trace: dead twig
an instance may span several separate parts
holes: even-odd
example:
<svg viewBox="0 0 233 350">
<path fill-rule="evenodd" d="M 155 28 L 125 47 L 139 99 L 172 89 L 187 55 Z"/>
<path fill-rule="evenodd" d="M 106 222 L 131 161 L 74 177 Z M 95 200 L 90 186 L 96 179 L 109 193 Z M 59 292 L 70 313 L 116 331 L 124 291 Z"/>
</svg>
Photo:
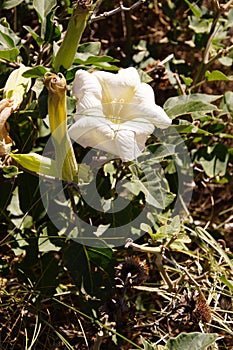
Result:
<svg viewBox="0 0 233 350">
<path fill-rule="evenodd" d="M 142 4 L 146 2 L 146 0 L 139 0 L 131 6 L 130 7 L 126 7 L 122 4 L 120 4 L 120 6 L 114 9 L 107 12 L 105 12 L 97 16 L 93 14 L 90 19 L 89 23 L 92 23 L 98 21 L 103 20 L 106 18 L 116 14 L 123 11 L 125 12 L 129 12 L 133 10 Z"/>
</svg>

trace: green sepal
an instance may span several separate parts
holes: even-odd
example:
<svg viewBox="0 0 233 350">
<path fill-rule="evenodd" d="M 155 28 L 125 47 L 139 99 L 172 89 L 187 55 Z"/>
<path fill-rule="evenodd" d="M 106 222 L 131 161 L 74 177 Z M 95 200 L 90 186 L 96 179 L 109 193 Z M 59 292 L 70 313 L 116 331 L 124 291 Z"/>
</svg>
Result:
<svg viewBox="0 0 233 350">
<path fill-rule="evenodd" d="M 32 152 L 33 153 L 25 154 L 11 154 L 11 158 L 12 158 L 21 166 L 27 170 L 28 170 L 35 173 L 47 176 L 51 176 L 57 178 L 59 178 L 55 160 L 40 155 Z"/>
</svg>

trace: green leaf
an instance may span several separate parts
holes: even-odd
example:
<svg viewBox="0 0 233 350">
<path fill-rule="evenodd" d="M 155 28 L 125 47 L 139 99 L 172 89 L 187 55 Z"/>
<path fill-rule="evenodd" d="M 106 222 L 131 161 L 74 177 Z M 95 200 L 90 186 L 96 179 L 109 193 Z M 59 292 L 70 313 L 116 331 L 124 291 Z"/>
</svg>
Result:
<svg viewBox="0 0 233 350">
<path fill-rule="evenodd" d="M 13 71 L 12 72 L 8 78 L 4 88 L 4 96 L 7 98 L 14 98 L 15 102 L 19 104 L 23 101 L 24 95 L 30 88 L 31 84 L 31 79 L 23 77 L 23 73 L 29 68 L 22 65 L 21 67 Z"/>
<path fill-rule="evenodd" d="M 0 24 L 0 44 L 7 48 L 13 48 L 17 45 L 18 45 L 21 39 L 17 36 L 13 30 L 11 30 L 7 22 L 6 25 L 7 26 Z"/>
<path fill-rule="evenodd" d="M 16 176 L 20 173 L 17 167 L 12 165 L 6 166 L 8 165 L 4 165 L 2 169 L 3 169 L 3 174 L 4 178 L 11 178 Z"/>
<path fill-rule="evenodd" d="M 32 172 L 47 176 L 58 177 L 58 174 L 55 161 L 49 158 L 40 155 L 36 153 L 22 154 L 13 154 L 12 152 L 11 157 L 24 168 Z"/>
<path fill-rule="evenodd" d="M 100 51 L 101 47 L 101 43 L 99 41 L 97 42 L 89 42 L 81 44 L 78 47 L 78 53 L 88 53 L 90 55 L 98 55 Z"/>
<path fill-rule="evenodd" d="M 219 143 L 214 146 L 208 146 L 210 147 L 200 149 L 198 153 L 197 158 L 198 161 L 202 166 L 207 176 L 212 177 L 210 178 L 217 176 L 224 176 L 226 172 L 229 156 L 228 150 L 226 146 L 220 143 Z"/>
<path fill-rule="evenodd" d="M 204 350 L 209 346 L 215 342 L 218 337 L 218 334 L 213 333 L 211 334 L 207 334 L 195 332 L 187 334 L 183 333 L 179 334 L 176 338 L 170 338 L 167 343 L 167 349 L 170 350 Z"/>
<path fill-rule="evenodd" d="M 168 115 L 169 116 L 173 118 L 177 117 L 182 115 L 196 113 L 201 113 L 205 112 L 206 113 L 211 112 L 218 109 L 217 108 L 216 106 L 210 103 L 211 102 L 216 100 L 222 96 L 213 95 L 201 94 L 192 94 L 194 95 L 189 95 L 173 97 L 168 99 L 163 106 Z"/>
<path fill-rule="evenodd" d="M 181 133 L 186 133 L 184 134 L 190 133 L 199 134 L 212 135 L 211 133 L 205 130 L 201 129 L 196 126 L 195 126 L 191 123 L 186 122 L 188 123 L 184 124 L 178 125 L 173 125 L 178 132 Z"/>
<path fill-rule="evenodd" d="M 119 67 L 114 66 L 116 65 L 112 65 L 109 63 L 115 62 L 119 62 L 119 60 L 112 58 L 114 57 L 108 56 L 94 56 L 89 54 L 79 53 L 78 55 L 77 53 L 75 60 L 74 59 L 74 64 L 82 65 L 86 66 L 95 66 L 102 69 L 107 70 L 119 70 Z"/>
<path fill-rule="evenodd" d="M 42 25 L 41 31 L 41 35 L 43 39 L 44 38 L 46 30 L 46 24 L 47 18 L 46 18 L 48 15 L 57 4 L 57 0 L 33 0 L 33 6 L 37 13 L 38 13 L 39 19 Z"/>
<path fill-rule="evenodd" d="M 18 48 L 8 49 L 3 49 L 0 45 L 0 58 L 2 59 L 10 62 L 14 62 L 19 54 L 19 52 L 20 52 Z"/>
<path fill-rule="evenodd" d="M 166 109 L 171 108 L 177 105 L 178 104 L 182 104 L 193 101 L 201 101 L 206 103 L 210 103 L 215 101 L 222 97 L 222 95 L 213 95 L 198 93 L 194 93 L 196 94 L 188 95 L 183 95 L 169 98 L 165 103 L 163 107 Z"/>
<path fill-rule="evenodd" d="M 22 75 L 24 76 L 22 77 L 29 78 L 38 78 L 43 77 L 46 72 L 48 72 L 48 68 L 47 70 L 44 66 L 38 66 L 34 67 L 25 71 Z"/>
<path fill-rule="evenodd" d="M 211 72 L 210 71 L 206 71 L 205 76 L 207 79 L 207 81 L 219 81 L 217 80 L 229 81 L 233 80 L 233 77 L 231 76 L 226 76 L 223 72 L 216 70 L 215 70 Z"/>
<path fill-rule="evenodd" d="M 201 10 L 195 3 L 193 4 L 188 1 L 189 0 L 183 0 L 186 2 L 190 9 L 197 18 L 200 18 L 202 14 Z"/>
<path fill-rule="evenodd" d="M 0 58 L 6 60 L 13 63 L 19 54 L 19 48 L 15 46 L 17 46 L 20 42 L 20 38 L 8 27 L 10 26 L 4 26 L 0 23 Z M 6 25 L 8 25 L 7 22 Z"/>
<path fill-rule="evenodd" d="M 180 75 L 180 76 L 184 82 L 186 86 L 189 86 L 193 83 L 193 79 L 189 77 L 185 77 L 184 75 Z"/>
<path fill-rule="evenodd" d="M 227 91 L 224 95 L 220 105 L 221 110 L 222 108 L 222 113 L 220 114 L 229 114 L 233 119 L 233 92 L 231 91 Z"/>
<path fill-rule="evenodd" d="M 132 180 L 131 181 L 124 184 L 123 187 L 127 188 L 127 189 L 135 195 L 137 196 L 140 192 L 143 192 L 145 196 L 146 202 L 156 208 L 163 209 L 164 209 L 164 200 L 159 201 L 152 195 L 150 190 L 147 188 L 146 184 L 143 184 L 140 180 L 136 178 L 132 178 Z M 157 198 L 163 199 L 162 196 L 159 196 L 159 193 L 157 193 Z"/>
<path fill-rule="evenodd" d="M 29 26 L 25 26 L 27 25 L 23 26 L 23 28 L 27 30 L 31 35 L 35 41 L 36 41 L 39 46 L 41 46 L 44 42 L 44 40 Z"/>
<path fill-rule="evenodd" d="M 158 345 L 153 344 L 145 339 L 141 336 L 140 337 L 142 342 L 143 348 L 143 350 L 158 350 L 160 349 L 156 346 Z"/>
<path fill-rule="evenodd" d="M 169 117 L 174 118 L 183 115 L 195 113 L 199 112 L 204 113 L 202 112 L 208 113 L 218 109 L 217 108 L 217 107 L 211 104 L 206 103 L 201 101 L 191 101 L 186 103 L 175 106 L 173 108 L 166 110 L 167 113 Z"/>
<path fill-rule="evenodd" d="M 38 241 L 38 244 L 39 252 L 59 251 L 61 250 L 61 246 L 58 246 L 53 243 L 52 242 L 49 236 L 48 231 L 48 227 L 44 227 L 40 233 Z"/>
<path fill-rule="evenodd" d="M 208 33 L 210 30 L 212 22 L 212 19 L 204 19 L 202 18 L 200 19 L 194 16 L 190 17 L 189 18 L 189 23 L 190 21 L 189 28 L 193 30 L 194 30 L 195 33 Z"/>
<path fill-rule="evenodd" d="M 229 288 L 229 290 L 233 291 L 233 281 L 228 280 L 225 275 L 222 275 L 220 278 L 223 283 Z"/>
<path fill-rule="evenodd" d="M 13 8 L 17 6 L 25 0 L 4 0 L 3 3 L 3 9 L 8 9 L 6 10 Z"/>
</svg>

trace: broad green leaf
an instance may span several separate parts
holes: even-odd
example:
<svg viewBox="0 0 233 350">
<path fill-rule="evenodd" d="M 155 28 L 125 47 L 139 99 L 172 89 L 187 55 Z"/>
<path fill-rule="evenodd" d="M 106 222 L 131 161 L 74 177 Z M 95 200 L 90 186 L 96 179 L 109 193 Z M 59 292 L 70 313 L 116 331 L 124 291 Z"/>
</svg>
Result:
<svg viewBox="0 0 233 350">
<path fill-rule="evenodd" d="M 74 61 L 74 64 L 78 65 L 91 66 L 97 67 L 104 70 L 113 70 L 111 71 L 119 70 L 119 67 L 116 66 L 111 64 L 113 62 L 118 62 L 119 60 L 112 58 L 114 57 L 108 56 L 97 56 L 91 55 L 88 53 L 78 53 Z"/>
<path fill-rule="evenodd" d="M 110 56 L 91 56 L 86 60 L 85 64 L 93 64 L 106 62 L 110 63 L 108 62 L 119 62 L 119 60 L 114 58 Z"/>
<path fill-rule="evenodd" d="M 0 44 L 0 59 L 2 59 L 10 62 L 14 62 L 19 54 L 19 52 L 20 52 L 18 48 L 6 49 L 4 49 Z"/>
<path fill-rule="evenodd" d="M 224 95 L 222 100 L 220 106 L 222 110 L 222 113 L 220 114 L 229 114 L 233 119 L 233 92 L 231 91 L 227 91 Z"/>
<path fill-rule="evenodd" d="M 7 48 L 13 48 L 20 43 L 20 37 L 17 36 L 13 30 L 11 30 L 7 22 L 5 26 L 1 24 L 0 25 L 0 44 Z"/>
<path fill-rule="evenodd" d="M 226 172 L 229 156 L 228 150 L 226 146 L 220 143 L 219 143 L 214 146 L 210 146 L 206 148 L 201 149 L 198 153 L 197 159 L 198 161 L 202 166 L 206 174 L 210 177 L 220 176 L 224 176 Z"/>
<path fill-rule="evenodd" d="M 142 183 L 139 179 L 135 178 L 128 182 L 122 186 L 126 188 L 135 195 L 137 196 L 140 192 L 143 192 L 145 196 L 146 202 L 156 208 L 163 209 L 164 209 L 164 205 L 165 206 L 163 198 L 161 199 L 163 200 L 159 201 L 156 199 L 163 196 L 159 196 L 158 190 L 157 194 L 157 198 L 156 198 L 152 195 L 150 190 L 146 187 L 146 185 Z"/>
<path fill-rule="evenodd" d="M 168 99 L 163 106 L 168 115 L 172 118 L 182 115 L 196 113 L 206 113 L 211 112 L 218 109 L 217 108 L 216 106 L 210 103 L 211 102 L 216 100 L 222 96 L 213 95 L 201 94 L 192 94 L 194 95 L 189 95 L 173 97 Z"/>
<path fill-rule="evenodd" d="M 175 125 L 174 126 L 176 130 L 180 133 L 186 133 L 184 134 L 190 133 L 201 134 L 212 135 L 211 133 L 205 130 L 201 129 L 196 126 L 195 126 L 191 123 L 188 124 L 188 121 L 187 124 Z"/>
<path fill-rule="evenodd" d="M 233 60 L 231 57 L 224 56 L 224 57 L 219 58 L 218 60 L 221 64 L 225 66 L 230 67 L 232 66 Z"/>
<path fill-rule="evenodd" d="M 22 75 L 24 76 L 22 77 L 29 78 L 38 78 L 43 77 L 46 72 L 48 72 L 48 68 L 47 70 L 44 66 L 38 66 L 34 67 L 25 71 Z"/>
<path fill-rule="evenodd" d="M 215 70 L 211 72 L 209 71 L 208 70 L 205 74 L 206 79 L 207 77 L 207 81 L 211 81 L 222 80 L 228 81 L 233 80 L 233 77 L 231 76 L 227 76 L 222 72 L 218 70 Z"/>
<path fill-rule="evenodd" d="M 189 19 L 190 25 L 189 23 L 189 28 L 195 31 L 195 33 L 208 33 L 211 27 L 212 21 L 212 19 L 204 19 L 202 18 L 200 19 L 194 16 L 190 16 Z"/>
<path fill-rule="evenodd" d="M 57 0 L 33 0 L 33 6 L 39 15 L 42 22 L 45 21 L 46 17 L 56 5 L 57 4 Z"/>
<path fill-rule="evenodd" d="M 44 38 L 46 29 L 46 24 L 47 18 L 46 18 L 48 15 L 57 4 L 57 0 L 33 0 L 33 6 L 37 13 L 38 13 L 39 19 L 42 25 L 41 31 L 41 35 L 43 39 Z"/>
<path fill-rule="evenodd" d="M 13 98 L 16 104 L 20 104 L 23 100 L 24 94 L 30 89 L 31 83 L 31 79 L 23 77 L 23 73 L 29 68 L 22 65 L 21 67 L 13 71 L 8 78 L 4 88 L 4 96 L 7 98 Z"/>
<path fill-rule="evenodd" d="M 184 104 L 190 102 L 195 101 L 199 102 L 200 101 L 204 103 L 210 103 L 215 101 L 222 97 L 222 95 L 210 95 L 206 94 L 196 93 L 197 94 L 187 95 L 183 95 L 169 98 L 165 103 L 163 106 L 165 109 L 169 109 L 177 105 L 178 104 Z"/>
<path fill-rule="evenodd" d="M 44 40 L 29 26 L 25 26 L 27 25 L 23 26 L 23 28 L 24 28 L 31 34 L 33 38 L 37 43 L 39 46 L 43 44 Z"/>
<path fill-rule="evenodd" d="M 99 41 L 97 42 L 89 42 L 81 44 L 78 47 L 78 53 L 86 53 L 90 55 L 98 55 L 100 51 L 101 47 L 101 43 Z"/>
<path fill-rule="evenodd" d="M 44 227 L 40 233 L 38 241 L 38 244 L 39 252 L 59 251 L 61 250 L 61 246 L 58 246 L 53 243 L 50 238 L 48 234 L 48 228 L 46 227 Z"/>
<path fill-rule="evenodd" d="M 174 118 L 183 115 L 195 113 L 199 112 L 203 112 L 208 113 L 218 109 L 217 108 L 217 107 L 211 104 L 200 101 L 191 101 L 186 103 L 175 106 L 169 109 L 166 109 L 166 113 L 167 113 L 169 117 Z"/>
<path fill-rule="evenodd" d="M 195 332 L 191 333 L 187 334 L 183 333 L 179 334 L 176 338 L 170 338 L 167 343 L 167 350 L 206 350 L 206 348 L 215 342 L 218 337 L 218 334 L 213 333 L 207 334 Z"/>
<path fill-rule="evenodd" d="M 19 54 L 19 49 L 17 46 L 20 42 L 20 38 L 10 29 L 7 23 L 6 22 L 6 26 L 0 24 L 0 58 L 6 60 L 13 63 Z"/>
<path fill-rule="evenodd" d="M 18 233 L 14 236 L 15 244 L 12 244 L 13 247 L 12 248 L 13 251 L 16 256 L 21 256 L 25 255 L 26 248 L 30 245 L 29 244 L 22 236 L 20 232 L 16 232 Z"/>
<path fill-rule="evenodd" d="M 4 0 L 3 3 L 3 9 L 8 9 L 6 10 L 13 8 L 17 6 L 25 0 Z"/>
<path fill-rule="evenodd" d="M 22 154 L 13 154 L 12 152 L 11 156 L 16 162 L 24 168 L 32 172 L 47 176 L 50 176 L 58 178 L 58 172 L 56 166 L 56 162 L 53 160 L 49 158 L 40 155 L 36 153 Z"/>
</svg>

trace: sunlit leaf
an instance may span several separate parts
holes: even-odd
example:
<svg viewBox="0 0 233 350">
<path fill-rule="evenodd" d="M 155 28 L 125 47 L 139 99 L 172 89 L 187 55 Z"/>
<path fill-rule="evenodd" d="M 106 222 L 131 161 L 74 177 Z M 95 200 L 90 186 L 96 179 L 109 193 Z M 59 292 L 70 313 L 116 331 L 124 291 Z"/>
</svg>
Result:
<svg viewBox="0 0 233 350">
<path fill-rule="evenodd" d="M 48 15 L 56 5 L 57 4 L 57 0 L 33 0 L 33 6 L 38 14 L 41 24 L 42 24 L 41 33 L 42 38 L 44 38 L 46 29 L 46 18 Z"/>
<path fill-rule="evenodd" d="M 233 119 L 233 92 L 231 91 L 227 91 L 224 95 L 222 100 L 220 106 L 222 110 L 222 114 L 229 114 Z"/>
<path fill-rule="evenodd" d="M 222 275 L 220 278 L 223 283 L 232 291 L 233 291 L 233 282 L 231 279 L 231 281 L 227 279 L 225 275 Z"/>
<path fill-rule="evenodd" d="M 33 38 L 37 43 L 38 45 L 42 45 L 44 41 L 30 26 L 24 26 L 25 29 L 31 34 Z"/>
<path fill-rule="evenodd" d="M 3 3 L 3 9 L 7 9 L 6 10 L 13 8 L 17 6 L 25 0 L 4 0 Z"/>
<path fill-rule="evenodd" d="M 46 72 L 48 72 L 48 69 L 44 68 L 46 67 L 41 66 L 38 66 L 34 67 L 25 71 L 23 74 L 23 77 L 28 78 L 36 78 L 43 77 Z"/>
<path fill-rule="evenodd" d="M 94 41 L 96 42 L 91 42 L 83 43 L 78 46 L 78 53 L 86 53 L 90 55 L 98 55 L 100 51 L 101 47 L 101 43 L 98 41 Z"/>
<path fill-rule="evenodd" d="M 190 2 L 187 0 L 184 1 L 188 4 L 188 5 L 190 9 L 197 18 L 200 18 L 202 14 L 201 9 L 197 6 L 198 5 L 194 3 L 194 4 Z"/>
<path fill-rule="evenodd" d="M 190 114 L 199 112 L 203 113 L 203 112 L 207 113 L 218 109 L 217 108 L 216 106 L 210 103 L 216 100 L 222 96 L 213 95 L 199 94 L 192 94 L 194 95 L 189 95 L 173 97 L 168 99 L 163 106 L 166 112 L 170 117 L 174 118 L 181 115 Z"/>
<path fill-rule="evenodd" d="M 22 65 L 21 67 L 13 71 L 12 72 L 9 77 L 5 85 L 4 90 L 4 96 L 7 98 L 13 98 L 14 102 L 16 105 L 20 105 L 23 100 L 24 95 L 29 89 L 31 85 L 31 79 L 29 78 L 24 78 L 23 73 L 29 68 Z"/>
<path fill-rule="evenodd" d="M 200 149 L 197 155 L 197 159 L 198 161 L 202 166 L 205 172 L 209 177 L 220 176 L 224 176 L 226 172 L 229 156 L 228 150 L 226 146 L 220 143 L 216 144 L 216 145 L 205 148 Z"/>
<path fill-rule="evenodd" d="M 205 78 L 206 77 L 208 81 L 224 80 L 226 81 L 233 80 L 233 77 L 231 76 L 227 76 L 222 72 L 218 70 L 215 70 L 211 72 L 209 71 L 208 70 L 205 74 Z"/>
<path fill-rule="evenodd" d="M 206 348 L 215 342 L 218 337 L 218 334 L 212 333 L 214 334 L 207 334 L 195 332 L 187 334 L 183 333 L 179 334 L 176 338 L 170 338 L 167 343 L 167 350 L 188 350 L 186 349 L 193 350 L 206 350 Z"/>
<path fill-rule="evenodd" d="M 204 19 L 202 18 L 200 19 L 194 16 L 190 17 L 189 18 L 189 23 L 190 21 L 189 28 L 195 31 L 195 33 L 208 33 L 211 27 L 212 21 L 212 19 Z"/>
<path fill-rule="evenodd" d="M 19 48 L 18 46 L 20 42 L 20 38 L 7 26 L 2 26 L 4 25 L 0 24 L 0 58 L 11 62 L 15 61 L 15 60 L 19 54 Z"/>
<path fill-rule="evenodd" d="M 61 246 L 58 246 L 53 243 L 50 238 L 47 227 L 44 227 L 42 231 L 40 234 L 38 242 L 38 247 L 40 252 L 57 251 L 61 250 Z"/>
</svg>

